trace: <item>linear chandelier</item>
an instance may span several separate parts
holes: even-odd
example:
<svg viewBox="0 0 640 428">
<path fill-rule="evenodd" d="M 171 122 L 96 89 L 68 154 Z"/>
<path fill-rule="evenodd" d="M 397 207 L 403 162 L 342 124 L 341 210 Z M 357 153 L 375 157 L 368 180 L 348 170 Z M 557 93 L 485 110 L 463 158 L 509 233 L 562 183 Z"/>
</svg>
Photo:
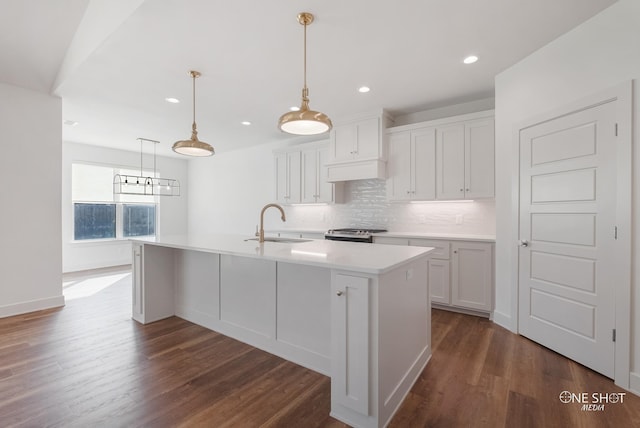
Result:
<svg viewBox="0 0 640 428">
<path fill-rule="evenodd" d="M 180 182 L 175 179 L 161 178 L 156 176 L 156 146 L 159 141 L 142 138 L 137 138 L 140 143 L 140 175 L 138 176 L 123 174 L 115 174 L 113 181 L 113 193 L 116 194 L 146 196 L 180 196 Z M 145 176 L 143 169 L 143 142 L 148 142 L 153 143 L 154 150 L 153 153 L 153 175 Z"/>
<path fill-rule="evenodd" d="M 306 52 L 307 48 L 306 36 L 307 26 L 313 22 L 314 17 L 311 13 L 303 12 L 298 14 L 297 18 L 299 23 L 304 26 L 304 86 L 302 90 L 302 102 L 299 110 L 285 113 L 279 119 L 278 126 L 280 130 L 291 134 L 300 135 L 312 135 L 321 134 L 330 131 L 332 127 L 332 123 L 329 117 L 321 112 L 310 110 L 309 105 L 309 91 L 307 85 L 307 56 Z"/>
</svg>

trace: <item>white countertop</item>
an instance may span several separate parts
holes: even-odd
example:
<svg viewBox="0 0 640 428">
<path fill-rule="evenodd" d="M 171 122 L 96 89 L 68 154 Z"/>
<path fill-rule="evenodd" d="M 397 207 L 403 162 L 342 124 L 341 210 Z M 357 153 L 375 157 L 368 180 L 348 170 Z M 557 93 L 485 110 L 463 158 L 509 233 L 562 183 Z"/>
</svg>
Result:
<svg viewBox="0 0 640 428">
<path fill-rule="evenodd" d="M 495 235 L 486 235 L 464 234 L 436 233 L 403 232 L 387 232 L 383 233 L 376 233 L 372 235 L 375 237 L 388 237 L 426 239 L 455 240 L 474 241 L 495 242 Z"/>
<path fill-rule="evenodd" d="M 252 236 L 232 235 L 216 235 L 200 236 L 178 235 L 164 237 L 154 240 L 131 240 L 142 243 L 182 249 L 201 251 L 245 257 L 258 258 L 290 263 L 302 264 L 374 274 L 381 274 L 392 270 L 401 265 L 428 255 L 434 248 L 428 247 L 395 246 L 324 240 L 311 240 L 304 242 L 289 243 L 285 242 L 268 242 L 260 243 L 254 240 L 246 241 Z"/>
</svg>

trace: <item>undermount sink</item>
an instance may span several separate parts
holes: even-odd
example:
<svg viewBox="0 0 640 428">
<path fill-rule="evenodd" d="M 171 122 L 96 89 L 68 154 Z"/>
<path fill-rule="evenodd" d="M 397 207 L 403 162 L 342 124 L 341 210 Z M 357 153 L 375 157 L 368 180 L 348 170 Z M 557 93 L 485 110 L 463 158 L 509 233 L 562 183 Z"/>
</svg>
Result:
<svg viewBox="0 0 640 428">
<path fill-rule="evenodd" d="M 297 238 L 265 237 L 264 240 L 266 242 L 270 242 L 291 243 L 296 243 L 309 242 L 312 240 L 306 239 Z M 258 238 L 247 238 L 249 239 L 245 239 L 245 241 L 257 241 L 260 239 Z"/>
</svg>

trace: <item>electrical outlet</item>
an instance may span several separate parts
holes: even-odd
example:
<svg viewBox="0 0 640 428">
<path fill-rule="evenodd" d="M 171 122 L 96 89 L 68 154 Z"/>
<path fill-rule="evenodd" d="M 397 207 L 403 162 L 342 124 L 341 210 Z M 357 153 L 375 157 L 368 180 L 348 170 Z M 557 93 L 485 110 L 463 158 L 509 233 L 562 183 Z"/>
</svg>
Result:
<svg viewBox="0 0 640 428">
<path fill-rule="evenodd" d="M 456 225 L 461 225 L 463 224 L 463 220 L 464 218 L 463 214 L 458 214 L 457 216 L 456 214 L 455 221 Z"/>
</svg>

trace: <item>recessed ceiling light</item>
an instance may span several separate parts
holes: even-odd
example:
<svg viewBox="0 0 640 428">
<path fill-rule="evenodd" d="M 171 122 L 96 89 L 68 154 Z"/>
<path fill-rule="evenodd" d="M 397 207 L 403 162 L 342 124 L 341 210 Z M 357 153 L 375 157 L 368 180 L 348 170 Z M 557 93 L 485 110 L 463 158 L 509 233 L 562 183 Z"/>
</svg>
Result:
<svg viewBox="0 0 640 428">
<path fill-rule="evenodd" d="M 290 106 L 290 111 L 299 111 L 300 109 L 300 107 L 296 106 L 292 106 L 291 108 Z"/>
<path fill-rule="evenodd" d="M 64 120 L 63 122 L 65 125 L 74 127 L 78 125 L 78 122 L 76 121 L 68 120 Z"/>
<path fill-rule="evenodd" d="M 179 103 L 180 101 L 178 99 L 170 97 L 166 97 L 168 98 L 165 98 L 165 102 L 166 101 L 170 103 Z"/>
<path fill-rule="evenodd" d="M 366 86 L 362 86 L 357 90 L 361 93 L 366 93 L 370 91 L 370 88 Z"/>
<path fill-rule="evenodd" d="M 251 125 L 251 122 L 249 121 L 242 121 L 241 124 L 247 126 Z"/>
<path fill-rule="evenodd" d="M 477 60 L 478 62 L 478 57 L 474 55 L 471 55 L 467 57 L 462 61 L 466 64 L 471 64 L 476 62 Z"/>
</svg>

